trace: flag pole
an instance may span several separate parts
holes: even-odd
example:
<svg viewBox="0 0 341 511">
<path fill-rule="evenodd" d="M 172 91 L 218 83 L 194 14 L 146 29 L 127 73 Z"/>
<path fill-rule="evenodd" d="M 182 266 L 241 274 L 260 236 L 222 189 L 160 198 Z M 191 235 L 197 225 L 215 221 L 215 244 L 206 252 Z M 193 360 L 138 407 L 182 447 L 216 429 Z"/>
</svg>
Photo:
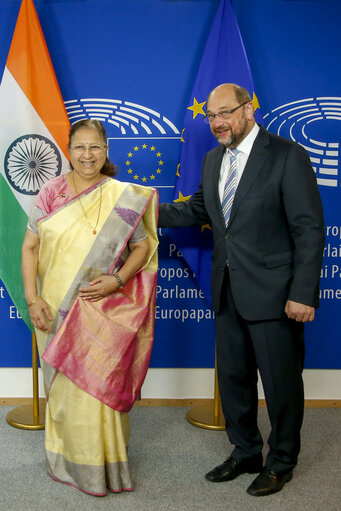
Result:
<svg viewBox="0 0 341 511">
<path fill-rule="evenodd" d="M 218 381 L 217 372 L 217 357 L 215 356 L 214 394 L 214 398 L 212 402 L 207 405 L 203 405 L 194 407 L 187 412 L 186 418 L 192 425 L 206 429 L 215 430 L 225 430 L 225 420 L 222 412 Z"/>
<path fill-rule="evenodd" d="M 39 394 L 38 371 L 38 351 L 35 333 L 32 333 L 32 366 L 33 388 L 33 401 L 32 405 L 24 405 L 10 411 L 7 415 L 6 420 L 12 426 L 20 429 L 35 430 L 40 430 L 45 428 L 45 405 L 43 402 L 39 403 Z"/>
</svg>

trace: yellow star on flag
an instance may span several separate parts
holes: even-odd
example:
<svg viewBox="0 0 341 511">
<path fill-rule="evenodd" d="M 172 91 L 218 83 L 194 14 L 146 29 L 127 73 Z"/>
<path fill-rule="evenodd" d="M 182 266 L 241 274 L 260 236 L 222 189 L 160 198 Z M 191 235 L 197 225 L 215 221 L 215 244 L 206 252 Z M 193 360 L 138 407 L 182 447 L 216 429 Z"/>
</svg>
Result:
<svg viewBox="0 0 341 511">
<path fill-rule="evenodd" d="M 176 176 L 179 177 L 180 177 L 180 168 L 181 164 L 180 162 L 177 166 Z"/>
<path fill-rule="evenodd" d="M 255 112 L 258 108 L 260 108 L 259 102 L 257 97 L 253 91 L 253 97 L 252 101 L 254 109 Z"/>
<path fill-rule="evenodd" d="M 147 144 L 143 144 L 142 147 L 144 149 L 146 149 L 147 148 Z"/>
<path fill-rule="evenodd" d="M 208 224 L 204 224 L 206 225 L 202 225 L 201 228 L 201 232 L 202 232 L 206 229 L 212 230 L 211 226 Z"/>
<path fill-rule="evenodd" d="M 206 103 L 206 101 L 199 103 L 197 101 L 195 97 L 194 99 L 193 106 L 186 108 L 193 111 L 193 120 L 198 114 L 202 114 L 204 116 L 206 115 L 204 111 L 203 112 L 203 107 Z"/>
<path fill-rule="evenodd" d="M 129 152 L 128 155 L 128 157 L 132 157 L 133 155 L 133 153 Z"/>
<path fill-rule="evenodd" d="M 187 196 L 183 196 L 181 192 L 182 191 L 179 191 L 179 195 L 178 199 L 176 199 L 172 202 L 184 202 L 190 199 L 191 197 L 191 195 Z"/>
<path fill-rule="evenodd" d="M 183 136 L 185 129 L 186 128 L 183 128 L 181 134 L 181 142 L 185 143 L 185 141 L 183 137 Z"/>
<path fill-rule="evenodd" d="M 136 145 L 134 148 L 134 151 L 138 151 L 139 149 L 138 145 L 137 147 Z"/>
</svg>

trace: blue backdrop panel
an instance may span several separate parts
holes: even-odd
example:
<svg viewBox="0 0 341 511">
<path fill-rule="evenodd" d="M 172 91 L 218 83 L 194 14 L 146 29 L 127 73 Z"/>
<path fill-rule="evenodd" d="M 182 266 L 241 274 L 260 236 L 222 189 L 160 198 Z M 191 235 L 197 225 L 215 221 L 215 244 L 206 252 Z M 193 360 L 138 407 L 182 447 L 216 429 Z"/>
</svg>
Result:
<svg viewBox="0 0 341 511">
<path fill-rule="evenodd" d="M 161 202 L 172 200 L 176 169 L 179 158 L 182 123 L 210 28 L 220 0 L 35 0 L 35 5 L 71 122 L 87 116 L 101 118 L 108 132 L 110 158 L 120 167 L 119 179 L 155 186 L 159 189 Z M 339 152 L 341 119 L 340 68 L 337 64 L 336 49 L 340 48 L 340 30 L 341 2 L 330 0 L 233 0 L 233 6 L 246 50 L 265 124 L 271 131 L 296 140 L 307 148 L 317 174 L 324 207 L 327 230 L 326 252 L 321 275 L 321 305 L 315 322 L 307 328 L 307 368 L 341 368 L 341 358 L 337 320 L 339 315 L 341 295 L 340 158 Z M 160 261 L 155 343 L 151 363 L 155 367 L 212 367 L 214 363 L 214 332 L 212 314 L 201 294 L 190 270 L 164 231 L 160 233 Z M 1 366 L 29 366 L 31 362 L 30 333 L 21 320 L 16 317 L 16 311 L 0 281 Z M 0 2 L 0 76 L 5 65 L 20 5 L 20 0 Z"/>
</svg>

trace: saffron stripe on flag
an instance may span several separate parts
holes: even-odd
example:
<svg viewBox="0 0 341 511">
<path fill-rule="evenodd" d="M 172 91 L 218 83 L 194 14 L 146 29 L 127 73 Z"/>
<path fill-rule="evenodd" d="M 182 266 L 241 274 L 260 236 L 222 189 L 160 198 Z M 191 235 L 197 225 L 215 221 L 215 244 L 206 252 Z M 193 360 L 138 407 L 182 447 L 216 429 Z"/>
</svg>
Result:
<svg viewBox="0 0 341 511">
<path fill-rule="evenodd" d="M 34 5 L 33 0 L 23 0 L 20 9 L 7 61 L 6 66 L 29 100 L 67 158 L 68 132 L 69 120 L 64 105 L 63 100 L 55 74 L 45 40 Z"/>
</svg>

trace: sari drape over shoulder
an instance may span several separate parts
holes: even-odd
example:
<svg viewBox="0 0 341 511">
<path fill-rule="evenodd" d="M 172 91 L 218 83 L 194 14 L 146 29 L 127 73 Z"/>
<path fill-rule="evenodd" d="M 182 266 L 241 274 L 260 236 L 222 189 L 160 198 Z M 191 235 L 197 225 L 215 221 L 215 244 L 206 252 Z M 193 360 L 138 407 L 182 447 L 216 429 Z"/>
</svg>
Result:
<svg viewBox="0 0 341 511">
<path fill-rule="evenodd" d="M 48 470 L 51 477 L 96 495 L 104 495 L 106 485 L 113 491 L 131 488 L 126 448 L 129 434 L 128 413 L 138 396 L 147 371 L 153 342 L 157 275 L 157 193 L 154 189 L 121 182 L 108 178 L 38 220 L 38 231 L 40 242 L 38 273 L 41 297 L 48 303 L 53 319 L 50 333 L 36 331 L 45 384 L 48 390 L 46 429 L 46 450 Z M 129 254 L 128 244 L 142 218 L 149 242 L 149 255 L 146 264 L 119 290 L 95 303 L 79 298 L 79 290 L 99 275 L 115 273 L 121 268 Z M 91 218 L 97 211 L 101 200 L 101 212 L 96 235 L 92 234 L 84 214 Z"/>
</svg>

